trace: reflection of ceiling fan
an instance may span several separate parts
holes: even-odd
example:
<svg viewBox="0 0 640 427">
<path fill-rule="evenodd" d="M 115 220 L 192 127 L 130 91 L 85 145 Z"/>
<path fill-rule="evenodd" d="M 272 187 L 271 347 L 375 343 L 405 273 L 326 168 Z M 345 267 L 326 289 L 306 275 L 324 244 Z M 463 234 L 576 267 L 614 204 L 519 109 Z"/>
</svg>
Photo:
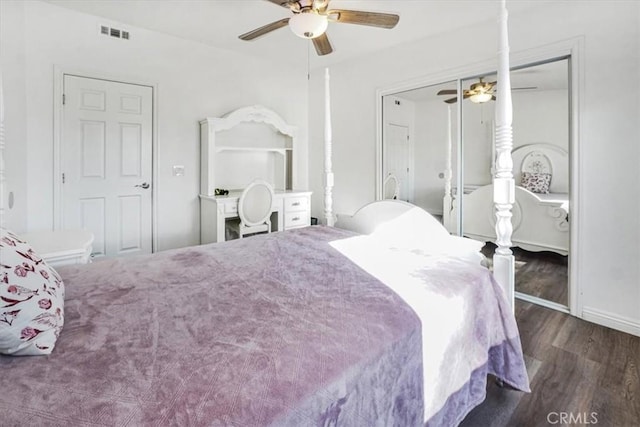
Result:
<svg viewBox="0 0 640 427">
<path fill-rule="evenodd" d="M 484 82 L 482 77 L 480 77 L 478 82 L 471 85 L 469 89 L 463 91 L 463 99 L 471 98 L 469 99 L 475 103 L 483 103 L 491 100 L 495 100 L 494 87 L 497 82 Z M 438 92 L 437 95 L 457 95 L 457 89 L 446 89 Z M 457 96 L 443 101 L 450 104 L 457 102 Z"/>
<path fill-rule="evenodd" d="M 497 81 L 491 82 L 483 82 L 484 77 L 480 77 L 478 82 L 471 85 L 469 89 L 463 91 L 463 100 L 468 98 L 475 103 L 484 103 L 492 100 L 496 100 L 495 93 L 497 90 L 496 85 Z M 438 91 L 437 95 L 457 95 L 457 90 L 453 89 L 446 89 Z M 524 90 L 537 89 L 536 85 L 535 86 L 523 87 L 512 88 L 511 90 Z M 452 104 L 457 102 L 457 96 L 444 101 L 445 103 Z"/>
<path fill-rule="evenodd" d="M 300 37 L 312 40 L 318 55 L 325 55 L 331 53 L 333 49 L 326 34 L 328 22 L 346 23 L 363 25 L 389 29 L 395 27 L 399 20 L 399 16 L 394 14 L 338 9 L 328 9 L 330 0 L 266 0 L 272 3 L 290 9 L 294 16 L 276 21 L 239 36 L 243 40 L 250 41 L 282 27 L 288 25 L 294 33 Z"/>
</svg>

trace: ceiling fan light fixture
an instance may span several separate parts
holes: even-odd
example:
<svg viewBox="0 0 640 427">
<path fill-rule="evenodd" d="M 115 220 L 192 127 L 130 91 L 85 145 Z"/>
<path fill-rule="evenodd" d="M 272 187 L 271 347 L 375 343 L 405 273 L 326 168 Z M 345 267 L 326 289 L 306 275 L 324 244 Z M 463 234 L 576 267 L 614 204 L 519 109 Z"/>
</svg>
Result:
<svg viewBox="0 0 640 427">
<path fill-rule="evenodd" d="M 470 96 L 469 98 L 472 102 L 477 103 L 484 103 L 489 101 L 493 98 L 491 93 L 482 92 L 484 93 L 477 93 Z"/>
<path fill-rule="evenodd" d="M 299 37 L 307 39 L 312 39 L 321 36 L 327 30 L 328 24 L 327 16 L 317 14 L 317 13 L 310 11 L 296 14 L 290 18 L 289 25 L 293 33 Z"/>
</svg>

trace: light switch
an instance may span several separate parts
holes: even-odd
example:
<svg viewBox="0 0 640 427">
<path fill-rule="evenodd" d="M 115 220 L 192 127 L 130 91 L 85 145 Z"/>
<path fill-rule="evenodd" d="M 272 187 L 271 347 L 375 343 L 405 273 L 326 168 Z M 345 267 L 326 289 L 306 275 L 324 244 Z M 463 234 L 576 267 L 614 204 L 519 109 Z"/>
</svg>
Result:
<svg viewBox="0 0 640 427">
<path fill-rule="evenodd" d="M 183 176 L 184 174 L 184 166 L 182 165 L 174 165 L 173 168 L 173 176 Z"/>
</svg>

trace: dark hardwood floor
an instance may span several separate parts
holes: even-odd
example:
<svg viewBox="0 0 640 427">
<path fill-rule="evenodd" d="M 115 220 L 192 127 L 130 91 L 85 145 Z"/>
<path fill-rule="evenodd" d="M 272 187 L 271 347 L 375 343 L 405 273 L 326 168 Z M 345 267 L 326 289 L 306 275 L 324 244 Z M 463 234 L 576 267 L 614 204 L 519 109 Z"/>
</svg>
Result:
<svg viewBox="0 0 640 427">
<path fill-rule="evenodd" d="M 516 278 L 515 290 L 525 294 L 568 306 L 568 257 L 550 251 L 532 252 L 515 247 L 512 250 L 515 258 Z M 494 243 L 487 243 L 482 251 L 485 256 L 490 259 L 493 255 L 496 247 Z"/>
<path fill-rule="evenodd" d="M 610 427 L 640 427 L 640 338 L 587 322 L 569 315 L 522 301 L 517 300 L 515 312 L 531 383 L 532 392 L 528 394 L 497 386 L 491 381 L 487 389 L 487 399 L 466 418 L 462 425 L 466 427 L 505 426 L 583 426 L 598 425 Z M 564 305 L 568 305 L 568 274 L 567 257 L 551 252 L 530 252 L 513 247 L 516 264 L 516 290 Z M 496 246 L 490 243 L 482 251 L 490 259 Z"/>
<path fill-rule="evenodd" d="M 640 337 L 635 336 L 597 325 L 557 311 L 516 299 L 515 313 L 530 380 L 531 393 L 524 393 L 505 387 L 501 388 L 493 381 L 488 382 L 486 399 L 465 418 L 460 427 L 498 427 L 577 426 L 640 427 Z M 568 306 L 568 257 L 551 252 L 530 252 L 513 247 L 516 264 L 516 290 Z M 489 242 L 482 251 L 490 261 L 496 246 Z"/>
<path fill-rule="evenodd" d="M 532 392 L 525 393 L 497 386 L 490 380 L 487 390 L 487 399 L 467 416 L 461 426 L 468 427 L 513 426 L 579 426 L 640 427 L 640 338 L 581 320 L 566 314 L 522 301 L 516 301 L 515 312 L 529 374 Z"/>
</svg>

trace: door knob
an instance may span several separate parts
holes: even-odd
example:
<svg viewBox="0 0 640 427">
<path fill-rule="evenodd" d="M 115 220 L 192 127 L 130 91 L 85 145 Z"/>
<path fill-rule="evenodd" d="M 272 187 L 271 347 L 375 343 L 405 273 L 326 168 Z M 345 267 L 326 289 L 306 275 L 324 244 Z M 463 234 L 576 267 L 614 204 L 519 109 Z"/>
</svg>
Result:
<svg viewBox="0 0 640 427">
<path fill-rule="evenodd" d="M 134 187 L 140 187 L 144 189 L 148 189 L 150 186 L 151 185 L 146 182 L 144 182 L 141 184 L 134 185 Z"/>
</svg>

